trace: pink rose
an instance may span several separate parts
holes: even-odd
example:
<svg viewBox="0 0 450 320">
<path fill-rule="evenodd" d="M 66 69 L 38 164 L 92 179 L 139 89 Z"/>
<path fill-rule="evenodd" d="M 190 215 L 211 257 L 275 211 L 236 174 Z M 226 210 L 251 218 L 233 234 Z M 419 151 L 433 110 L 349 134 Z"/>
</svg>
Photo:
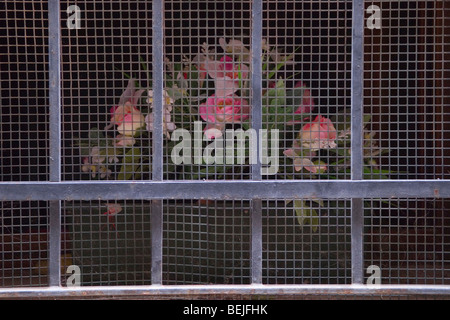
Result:
<svg viewBox="0 0 450 320">
<path fill-rule="evenodd" d="M 207 100 L 207 101 L 199 106 L 199 113 L 201 117 L 207 124 L 204 130 L 208 138 L 216 138 L 221 136 L 226 124 L 229 123 L 239 123 L 249 118 L 250 107 L 247 101 L 235 95 L 229 96 L 223 98 L 212 95 Z"/>
<path fill-rule="evenodd" d="M 145 119 L 141 112 L 134 106 L 133 107 L 128 101 L 124 106 L 120 106 L 115 109 L 113 114 L 111 118 L 111 123 L 117 124 L 117 131 L 122 135 L 130 136 L 134 136 L 137 130 L 145 125 Z"/>
<path fill-rule="evenodd" d="M 319 115 L 313 121 L 303 126 L 299 134 L 300 141 L 303 146 L 312 150 L 326 149 L 337 147 L 335 142 L 337 135 L 336 130 L 331 120 L 327 118 Z"/>
<path fill-rule="evenodd" d="M 218 97 L 225 97 L 234 94 L 243 85 L 242 82 L 247 80 L 249 73 L 249 69 L 247 65 L 240 63 L 234 62 L 232 58 L 228 56 L 223 56 L 219 61 L 215 61 L 208 58 L 204 61 L 204 66 L 208 73 L 210 77 L 214 79 L 215 83 L 215 95 Z"/>
<path fill-rule="evenodd" d="M 124 135 L 131 136 L 135 135 L 137 129 L 145 125 L 144 117 L 141 113 L 137 108 L 136 105 L 138 105 L 140 97 L 145 90 L 136 90 L 134 84 L 134 80 L 130 78 L 128 85 L 126 89 L 121 96 L 119 101 L 119 105 L 115 106 L 110 109 L 111 115 L 110 124 L 104 129 L 108 129 L 117 124 L 117 129 L 120 134 Z"/>
</svg>

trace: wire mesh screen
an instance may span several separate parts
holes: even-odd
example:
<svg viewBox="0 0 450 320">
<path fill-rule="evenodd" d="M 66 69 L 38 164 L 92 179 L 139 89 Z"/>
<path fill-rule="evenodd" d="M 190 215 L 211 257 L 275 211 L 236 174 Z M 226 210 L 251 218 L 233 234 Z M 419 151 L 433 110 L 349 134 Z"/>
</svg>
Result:
<svg viewBox="0 0 450 320">
<path fill-rule="evenodd" d="M 381 270 L 382 283 L 389 284 L 450 284 L 450 275 L 448 229 L 449 228 L 448 201 L 431 199 L 374 199 L 365 202 L 365 266 L 376 265 Z"/>
<path fill-rule="evenodd" d="M 63 142 L 63 180 L 128 180 L 151 179 L 150 161 L 151 145 L 148 131 L 145 126 L 145 117 L 150 109 L 145 100 L 148 91 L 143 88 L 151 87 L 151 75 L 152 39 L 152 14 L 150 1 L 77 1 L 75 5 L 83 15 L 83 27 L 79 29 L 62 27 L 62 62 Z M 61 17 L 68 17 L 66 9 L 73 5 L 73 1 L 61 1 Z"/>
<path fill-rule="evenodd" d="M 449 210 L 449 120 L 450 3 L 446 1 L 273 0 L 209 1 L 112 1 L 23 1 L 3 1 L 0 22 L 2 27 L 1 114 L 0 204 L 1 208 L 1 288 L 55 285 L 68 286 L 72 278 L 68 268 L 76 267 L 84 287 L 212 285 L 294 285 L 295 289 L 307 285 L 347 285 L 381 280 L 381 284 L 450 285 Z M 56 12 L 60 30 L 51 35 Z M 56 273 L 50 258 L 60 259 Z M 57 74 L 61 81 L 55 85 L 53 75 Z M 56 55 L 60 70 L 52 64 Z"/>
<path fill-rule="evenodd" d="M 264 283 L 269 284 L 351 284 L 351 247 L 350 224 L 350 201 L 319 201 L 287 199 L 283 201 L 266 201 L 263 214 L 264 223 L 263 240 L 264 259 L 263 266 L 265 272 L 264 277 Z"/>
<path fill-rule="evenodd" d="M 3 1 L 1 10 L 2 38 L 1 98 L 1 142 L 0 181 L 44 181 L 48 179 L 48 93 L 48 44 L 47 1 Z"/>
<path fill-rule="evenodd" d="M 64 228 L 71 236 L 71 249 L 69 254 L 72 264 L 80 267 L 81 285 L 140 285 L 151 284 L 151 248 L 150 221 L 151 207 L 148 201 L 127 201 L 117 200 L 105 202 L 94 201 L 78 202 L 65 202 L 63 209 L 65 219 Z M 63 274 L 63 279 L 68 278 L 65 267 Z"/>
<path fill-rule="evenodd" d="M 382 25 L 380 29 L 365 29 L 365 115 L 374 119 L 366 125 L 364 151 L 367 163 L 366 176 L 370 179 L 401 178 L 405 179 L 448 178 L 449 171 L 448 134 L 448 96 L 448 75 L 445 75 L 445 64 L 448 64 L 448 23 L 449 9 L 446 1 L 378 1 Z"/>
<path fill-rule="evenodd" d="M 3 1 L 1 5 L 1 58 L 0 101 L 1 107 L 0 120 L 0 182 L 20 181 L 43 181 L 48 180 L 48 70 L 48 44 L 47 1 Z M 46 260 L 48 252 L 47 221 L 47 201 L 0 201 L 1 215 L 0 220 L 1 254 L 0 287 L 21 286 L 44 286 L 48 284 Z"/>
<path fill-rule="evenodd" d="M 163 284 L 250 284 L 251 248 L 251 242 L 250 201 L 237 200 L 229 201 L 199 200 L 180 200 L 175 202 L 170 200 L 165 203 L 164 240 L 164 280 Z"/>
<path fill-rule="evenodd" d="M 170 137 L 170 132 L 177 128 L 187 130 L 186 135 L 175 134 L 172 140 L 178 142 L 180 138 L 185 142 L 188 132 L 191 136 L 189 142 L 198 147 L 189 155 L 184 149 L 177 154 L 182 158 L 174 161 L 173 142 L 167 144 L 165 163 L 165 171 L 167 179 L 248 179 L 250 174 L 248 161 L 234 161 L 235 157 L 227 155 L 218 148 L 225 148 L 224 138 L 226 126 L 230 131 L 231 139 L 226 140 L 233 144 L 232 130 L 249 128 L 250 107 L 251 99 L 250 82 L 251 76 L 249 47 L 250 34 L 251 1 L 167 1 L 165 9 L 165 71 L 165 92 L 169 103 L 164 105 L 165 137 Z M 241 44 L 242 54 L 232 53 L 229 49 L 230 41 Z M 204 151 L 208 145 L 212 147 L 217 146 L 216 151 L 209 153 Z M 203 139 L 203 134 L 208 130 L 207 139 Z"/>
<path fill-rule="evenodd" d="M 1 229 L 0 233 L 1 245 L 1 271 L 0 287 L 28 286 L 46 286 L 48 283 L 47 274 L 48 276 L 48 225 L 47 221 L 48 215 L 48 206 L 47 202 L 41 201 L 13 202 L 1 201 Z"/>
<path fill-rule="evenodd" d="M 263 128 L 269 130 L 279 130 L 279 146 L 283 151 L 277 172 L 266 177 L 271 179 L 349 179 L 350 155 L 348 151 L 350 147 L 349 131 L 350 127 L 351 31 L 351 1 L 263 1 Z M 321 126 L 323 133 L 329 140 L 324 139 L 320 146 L 314 141 L 317 126 Z"/>
</svg>

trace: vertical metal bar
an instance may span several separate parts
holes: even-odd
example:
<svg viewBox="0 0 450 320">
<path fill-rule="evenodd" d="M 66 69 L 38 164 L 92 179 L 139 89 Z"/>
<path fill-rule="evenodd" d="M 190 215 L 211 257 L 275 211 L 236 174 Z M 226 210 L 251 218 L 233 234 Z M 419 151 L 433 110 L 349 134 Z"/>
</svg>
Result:
<svg viewBox="0 0 450 320">
<path fill-rule="evenodd" d="M 61 177 L 61 104 L 60 67 L 61 59 L 60 55 L 61 43 L 61 31 L 59 7 L 59 0 L 49 0 L 48 6 L 49 34 L 49 118 L 49 124 L 50 146 L 49 154 L 50 180 L 54 182 L 60 181 Z"/>
<path fill-rule="evenodd" d="M 252 59 L 251 64 L 252 76 L 251 80 L 252 94 L 252 128 L 257 132 L 256 136 L 260 137 L 259 133 L 262 128 L 262 19 L 263 5 L 262 0 L 254 0 L 252 4 L 252 34 L 251 47 Z M 251 258 L 252 264 L 252 283 L 258 284 L 262 283 L 262 199 L 252 199 L 252 254 Z M 257 159 L 256 163 L 252 164 L 252 180 L 262 180 L 261 171 L 261 152 L 260 148 L 262 141 L 258 141 L 257 146 Z"/>
<path fill-rule="evenodd" d="M 164 62 L 164 40 L 163 38 L 164 0 L 155 0 L 152 4 L 152 26 L 153 30 L 152 39 L 152 46 L 153 88 L 153 97 L 154 129 L 152 135 L 153 140 L 152 142 L 153 150 L 152 179 L 158 181 L 163 180 L 163 100 L 164 78 L 163 74 Z"/>
<path fill-rule="evenodd" d="M 364 34 L 364 0 L 353 0 L 352 25 L 352 49 L 351 72 L 352 76 L 351 81 L 351 153 L 351 180 L 359 180 L 363 179 L 363 94 Z M 363 283 L 363 203 L 363 199 L 355 197 L 352 201 L 352 220 L 351 225 L 352 249 L 352 283 Z"/>
<path fill-rule="evenodd" d="M 61 211 L 61 203 L 58 199 L 57 201 L 50 201 L 49 206 L 50 221 L 49 222 L 49 242 L 48 246 L 49 254 L 48 266 L 49 286 L 61 286 L 61 270 L 60 266 L 61 254 L 61 219 L 60 215 Z"/>
<path fill-rule="evenodd" d="M 362 284 L 364 279 L 363 270 L 364 259 L 363 244 L 363 226 L 364 222 L 363 213 L 363 199 L 359 198 L 353 198 L 351 204 L 351 251 L 352 273 L 352 283 L 357 284 Z"/>
<path fill-rule="evenodd" d="M 164 34 L 163 30 L 164 18 L 164 0 L 154 0 L 152 4 L 152 43 L 153 95 L 154 129 L 152 135 L 153 156 L 152 161 L 152 179 L 155 181 L 163 181 L 163 100 L 164 78 L 163 73 L 164 65 Z M 162 200 L 152 200 L 151 220 L 152 246 L 152 285 L 162 285 L 162 261 L 163 255 L 162 251 L 163 225 L 163 209 Z"/>
<path fill-rule="evenodd" d="M 253 284 L 262 284 L 262 199 L 252 199 L 252 221 L 251 225 L 252 231 L 252 238 L 251 263 L 251 278 Z"/>
<path fill-rule="evenodd" d="M 363 79 L 364 49 L 363 45 L 364 25 L 364 0 L 353 0 L 353 7 L 352 20 L 353 24 L 352 29 L 352 49 L 351 72 L 352 76 L 351 81 L 351 128 L 352 132 L 351 139 L 351 180 L 361 180 L 363 177 L 362 172 L 363 174 Z"/>
<path fill-rule="evenodd" d="M 152 200 L 151 223 L 152 258 L 151 273 L 151 277 L 152 285 L 162 285 L 162 261 L 163 257 L 162 253 L 163 243 L 163 211 L 162 200 Z"/>
<path fill-rule="evenodd" d="M 262 13 L 263 9 L 262 0 L 254 0 L 252 6 L 252 22 L 251 51 L 252 55 L 251 60 L 251 70 L 252 74 L 251 78 L 252 96 L 252 127 L 256 132 L 259 138 L 259 133 L 262 128 Z M 257 161 L 252 166 L 252 180 L 261 180 L 261 168 L 260 149 L 261 141 L 258 141 L 257 154 Z"/>
<path fill-rule="evenodd" d="M 49 0 L 48 4 L 49 64 L 49 133 L 50 147 L 49 154 L 50 158 L 49 165 L 49 178 L 51 182 L 61 182 L 61 84 L 60 80 L 61 46 L 60 4 L 59 0 Z M 61 247 L 60 238 L 61 240 L 61 219 L 60 215 L 61 209 L 61 203 L 58 199 L 49 203 L 49 212 L 50 216 L 49 227 L 49 261 L 48 266 L 49 274 L 49 286 L 60 286 L 61 273 L 60 269 Z"/>
</svg>

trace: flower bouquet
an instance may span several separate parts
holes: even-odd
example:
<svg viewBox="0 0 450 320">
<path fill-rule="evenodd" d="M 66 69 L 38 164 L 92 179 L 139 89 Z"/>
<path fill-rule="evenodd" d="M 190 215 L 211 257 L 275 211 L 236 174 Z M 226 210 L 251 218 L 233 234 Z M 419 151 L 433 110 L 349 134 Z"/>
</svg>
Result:
<svg viewBox="0 0 450 320">
<path fill-rule="evenodd" d="M 166 58 L 165 64 L 163 103 L 164 162 L 166 179 L 184 180 L 211 179 L 248 179 L 256 156 L 255 148 L 259 146 L 262 154 L 263 174 L 265 179 L 348 179 L 350 172 L 350 112 L 346 107 L 331 115 L 322 113 L 305 81 L 295 79 L 295 53 L 285 54 L 264 40 L 262 44 L 262 132 L 253 132 L 251 124 L 252 105 L 251 76 L 251 50 L 241 40 L 220 38 L 218 49 L 211 50 L 209 45 L 203 43 L 199 53 L 192 57 L 183 56 L 182 61 L 174 62 Z M 153 91 L 151 87 L 142 88 L 132 74 L 124 74 L 128 79 L 127 87 L 117 101 L 117 105 L 110 107 L 108 111 L 109 122 L 102 128 L 92 128 L 88 136 L 77 141 L 81 151 L 81 173 L 85 179 L 114 180 L 128 180 L 151 179 L 152 134 L 154 130 Z M 286 207 L 293 211 L 299 227 L 309 227 L 314 234 L 321 225 L 319 212 L 323 209 L 340 207 L 322 199 L 283 199 Z M 384 151 L 379 149 L 374 139 L 374 133 L 366 130 L 364 162 L 365 178 L 379 177 L 388 172 L 381 170 L 374 157 Z M 121 237 L 121 227 L 112 220 L 126 214 L 117 201 L 112 214 L 105 203 L 105 214 L 117 237 Z M 363 118 L 366 125 L 370 122 L 370 115 Z M 276 205 L 268 210 L 276 215 Z M 143 62 L 142 67 L 149 70 Z M 336 209 L 336 215 L 342 210 Z"/>
<path fill-rule="evenodd" d="M 219 50 L 211 50 L 207 44 L 203 44 L 198 54 L 191 58 L 185 57 L 177 64 L 166 58 L 163 115 L 163 131 L 165 138 L 165 157 L 166 179 L 231 179 L 246 177 L 242 172 L 250 173 L 250 166 L 255 159 L 255 143 L 248 138 L 259 134 L 251 132 L 250 50 L 241 40 L 219 38 Z M 344 108 L 332 116 L 320 114 L 310 90 L 302 80 L 293 81 L 297 73 L 283 78 L 295 63 L 295 52 L 287 55 L 270 46 L 267 41 L 263 41 L 262 69 L 263 73 L 262 100 L 263 128 L 266 132 L 266 139 L 272 134 L 271 147 L 267 140 L 260 141 L 261 152 L 267 157 L 260 160 L 264 164 L 271 164 L 270 170 L 263 170 L 266 179 L 348 179 L 350 170 L 350 112 Z M 128 86 L 109 111 L 109 123 L 103 128 L 92 128 L 89 139 L 80 139 L 82 159 L 81 171 L 87 179 L 103 179 L 128 180 L 151 179 L 151 134 L 153 130 L 153 88 L 140 88 L 138 81 L 129 76 Z M 373 157 L 381 153 L 374 140 L 374 133 L 367 131 L 365 137 L 365 158 L 366 178 L 371 178 L 371 174 L 379 176 L 383 174 Z M 239 132 L 244 133 L 240 141 L 233 140 Z M 311 220 L 299 218 L 300 225 Z M 367 125 L 370 121 L 370 115 L 363 119 Z M 241 175 L 232 175 L 240 170 Z M 295 205 L 307 205 L 302 202 Z"/>
</svg>

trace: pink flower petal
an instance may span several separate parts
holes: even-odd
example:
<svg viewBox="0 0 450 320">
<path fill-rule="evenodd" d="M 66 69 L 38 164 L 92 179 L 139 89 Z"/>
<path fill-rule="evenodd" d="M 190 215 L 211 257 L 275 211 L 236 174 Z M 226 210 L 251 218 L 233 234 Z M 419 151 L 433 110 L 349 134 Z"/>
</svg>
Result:
<svg viewBox="0 0 450 320">
<path fill-rule="evenodd" d="M 295 157 L 296 155 L 293 149 L 288 149 L 284 151 L 283 154 L 288 157 Z"/>
<path fill-rule="evenodd" d="M 213 124 L 207 124 L 207 125 L 204 129 L 204 133 L 208 140 L 209 139 L 213 139 L 221 137 L 223 134 L 222 132 L 224 128 L 224 126 L 217 125 Z"/>
<path fill-rule="evenodd" d="M 220 78 L 219 77 L 215 78 L 215 96 L 219 97 L 220 98 L 224 98 L 235 93 L 239 88 L 239 83 L 233 79 L 232 79 L 228 77 L 224 77 Z"/>
</svg>

